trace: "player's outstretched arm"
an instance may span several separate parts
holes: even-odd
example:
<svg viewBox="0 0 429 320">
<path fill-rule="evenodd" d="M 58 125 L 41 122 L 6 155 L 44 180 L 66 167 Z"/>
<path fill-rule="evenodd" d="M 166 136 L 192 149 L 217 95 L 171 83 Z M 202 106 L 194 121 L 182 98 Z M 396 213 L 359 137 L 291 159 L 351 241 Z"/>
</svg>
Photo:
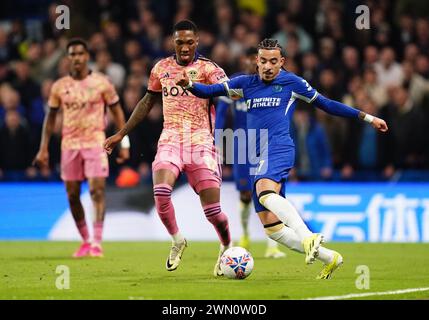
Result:
<svg viewBox="0 0 429 320">
<path fill-rule="evenodd" d="M 117 133 L 110 137 L 105 140 L 104 144 L 104 148 L 109 155 L 115 146 L 132 130 L 134 129 L 136 125 L 142 121 L 150 111 L 155 103 L 160 99 L 159 93 L 147 92 L 143 98 L 138 102 L 130 118 L 126 123 Z"/>
<path fill-rule="evenodd" d="M 359 116 L 360 119 L 368 122 L 371 123 L 372 126 L 379 131 L 383 132 L 387 132 L 388 131 L 388 127 L 386 122 L 382 119 L 368 114 L 362 111 L 360 111 Z"/>
<path fill-rule="evenodd" d="M 382 132 L 386 132 L 388 130 L 388 126 L 384 120 L 374 116 L 368 114 L 364 112 L 344 104 L 327 98 L 320 94 L 318 94 L 316 98 L 313 102 L 314 105 L 319 108 L 330 114 L 343 117 L 352 118 L 358 118 L 367 122 L 371 124 L 374 128 Z"/>
<path fill-rule="evenodd" d="M 227 90 L 224 83 L 220 83 L 211 85 L 206 85 L 199 83 L 192 82 L 189 78 L 185 70 L 184 70 L 182 74 L 178 74 L 175 79 L 175 83 L 180 86 L 189 91 L 196 96 L 200 98 L 209 98 L 219 96 L 227 96 L 228 94 Z"/>
<path fill-rule="evenodd" d="M 58 108 L 49 108 L 47 115 L 45 117 L 43 125 L 41 141 L 38 153 L 31 164 L 36 165 L 42 168 L 49 168 L 49 150 L 48 152 L 49 143 L 55 124 L 56 115 L 57 115 Z"/>
<path fill-rule="evenodd" d="M 112 115 L 113 120 L 117 129 L 119 130 L 125 126 L 125 116 L 123 111 L 119 102 L 115 104 L 110 106 L 109 107 L 110 111 Z M 121 148 L 120 148 L 118 156 L 116 160 L 118 164 L 121 164 L 128 160 L 130 156 L 129 147 L 130 149 L 130 144 L 129 139 L 128 137 L 124 138 L 121 143 Z"/>
</svg>

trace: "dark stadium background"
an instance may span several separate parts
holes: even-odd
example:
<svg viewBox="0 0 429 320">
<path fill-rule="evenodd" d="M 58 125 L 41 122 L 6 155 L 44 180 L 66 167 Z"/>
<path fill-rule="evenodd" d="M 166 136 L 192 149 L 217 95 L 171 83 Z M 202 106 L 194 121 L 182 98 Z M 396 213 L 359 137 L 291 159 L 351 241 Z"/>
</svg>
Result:
<svg viewBox="0 0 429 320">
<path fill-rule="evenodd" d="M 156 0 L 116 1 L 112 0 L 80 1 L 17 0 L 0 2 L 0 179 L 3 199 L 8 199 L 10 214 L 15 217 L 20 207 L 10 199 L 10 185 L 31 188 L 47 182 L 56 184 L 62 190 L 59 177 L 60 139 L 61 122 L 59 118 L 50 147 L 50 170 L 40 170 L 30 165 L 38 148 L 48 94 L 53 81 L 69 72 L 64 46 L 71 37 L 82 37 L 88 41 L 92 57 L 91 68 L 107 74 L 118 90 L 125 113 L 128 118 L 136 103 L 145 93 L 150 69 L 159 59 L 172 54 L 171 31 L 175 22 L 187 18 L 194 20 L 200 29 L 199 52 L 222 66 L 229 76 L 238 71 L 242 62 L 241 55 L 265 37 L 276 37 L 284 47 L 287 57 L 285 67 L 307 79 L 317 90 L 326 96 L 357 107 L 385 119 L 389 126 L 389 132 L 383 135 L 368 131 L 362 123 L 329 116 L 307 105 L 299 105 L 300 114 L 308 114 L 309 131 L 299 131 L 301 121 L 296 118 L 297 165 L 290 178 L 291 182 L 327 182 L 326 186 L 351 182 L 409 183 L 429 181 L 429 135 L 424 133 L 429 123 L 429 4 L 418 0 L 374 1 L 248 0 L 226 1 Z M 147 212 L 153 205 L 151 186 L 151 166 L 162 125 L 162 105 L 156 105 L 148 116 L 131 134 L 131 160 L 119 167 L 112 156 L 107 199 L 107 212 L 127 209 Z M 70 7 L 70 30 L 58 30 L 55 26 L 55 7 L 62 4 Z M 354 23 L 359 16 L 355 10 L 358 5 L 367 5 L 370 11 L 370 30 L 359 30 Z M 232 169 L 225 165 L 223 172 L 225 183 L 232 180 Z M 231 111 L 226 123 L 232 127 Z M 183 176 L 177 185 L 185 185 L 186 181 Z M 110 123 L 107 134 L 114 132 Z"/>
</svg>

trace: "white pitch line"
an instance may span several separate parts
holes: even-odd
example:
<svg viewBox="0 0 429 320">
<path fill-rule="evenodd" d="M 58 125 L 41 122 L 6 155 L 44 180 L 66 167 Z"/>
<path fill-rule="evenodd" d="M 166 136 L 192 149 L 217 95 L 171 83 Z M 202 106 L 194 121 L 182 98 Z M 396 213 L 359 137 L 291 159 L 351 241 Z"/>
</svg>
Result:
<svg viewBox="0 0 429 320">
<path fill-rule="evenodd" d="M 392 295 L 408 293 L 414 292 L 429 291 L 429 287 L 425 287 L 427 288 L 413 288 L 398 290 L 393 291 L 377 292 L 372 292 L 355 294 L 351 294 L 339 296 L 328 296 L 322 297 L 308 298 L 304 300 L 337 300 L 346 299 L 357 298 L 373 296 L 386 295 Z"/>
</svg>

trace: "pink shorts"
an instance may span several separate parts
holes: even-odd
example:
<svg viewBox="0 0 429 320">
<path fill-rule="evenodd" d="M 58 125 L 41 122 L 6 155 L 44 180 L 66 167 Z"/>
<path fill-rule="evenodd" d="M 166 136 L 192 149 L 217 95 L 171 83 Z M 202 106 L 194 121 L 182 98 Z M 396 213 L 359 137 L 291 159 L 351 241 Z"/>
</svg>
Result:
<svg viewBox="0 0 429 320">
<path fill-rule="evenodd" d="M 87 178 L 104 178 L 108 176 L 109 172 L 109 168 L 107 156 L 102 147 L 98 147 L 94 148 L 72 149 L 62 150 L 61 157 L 61 178 L 65 181 L 81 181 Z"/>
<path fill-rule="evenodd" d="M 187 176 L 188 182 L 197 194 L 202 190 L 210 188 L 220 188 L 221 182 L 221 168 L 218 154 L 215 146 L 208 146 L 200 145 L 184 148 L 183 145 L 159 145 L 155 159 L 152 164 L 152 172 L 162 169 L 172 170 L 177 178 L 181 172 L 185 172 Z"/>
</svg>

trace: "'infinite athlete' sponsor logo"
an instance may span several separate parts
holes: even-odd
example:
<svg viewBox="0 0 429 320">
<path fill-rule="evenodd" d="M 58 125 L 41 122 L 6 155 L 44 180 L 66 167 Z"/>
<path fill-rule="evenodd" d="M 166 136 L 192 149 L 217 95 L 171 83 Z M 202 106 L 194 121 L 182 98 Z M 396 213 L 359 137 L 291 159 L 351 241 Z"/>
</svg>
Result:
<svg viewBox="0 0 429 320">
<path fill-rule="evenodd" d="M 281 98 L 267 97 L 263 97 L 265 98 L 258 98 L 248 99 L 246 102 L 248 108 L 252 108 L 269 107 L 277 107 L 281 105 Z"/>
</svg>

